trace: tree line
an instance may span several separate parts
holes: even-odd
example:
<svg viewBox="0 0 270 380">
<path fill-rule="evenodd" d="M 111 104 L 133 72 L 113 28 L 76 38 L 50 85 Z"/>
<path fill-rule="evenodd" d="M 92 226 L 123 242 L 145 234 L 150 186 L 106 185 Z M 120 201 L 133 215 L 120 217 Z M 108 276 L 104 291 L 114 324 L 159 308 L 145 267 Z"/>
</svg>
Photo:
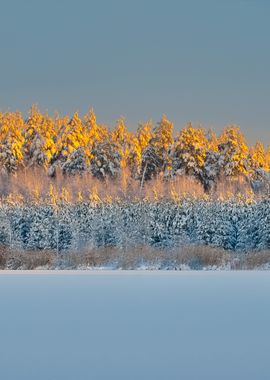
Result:
<svg viewBox="0 0 270 380">
<path fill-rule="evenodd" d="M 101 202 L 86 201 L 74 203 L 62 202 L 57 205 L 41 203 L 35 204 L 16 204 L 0 203 L 0 245 L 20 250 L 33 250 L 82 251 L 88 248 L 116 247 L 125 252 L 132 248 L 141 247 L 159 247 L 169 249 L 179 248 L 185 246 L 195 245 L 219 247 L 227 250 L 251 252 L 270 249 L 270 199 L 260 199 L 252 201 L 242 199 L 235 199 L 226 201 L 188 198 L 177 202 L 166 200 L 156 202 L 143 200 L 134 202 L 127 201 Z"/>
<path fill-rule="evenodd" d="M 150 121 L 139 124 L 135 132 L 128 131 L 124 118 L 118 119 L 115 126 L 111 131 L 107 126 L 97 122 L 96 115 L 92 109 L 81 118 L 78 113 L 74 113 L 72 117 L 67 116 L 61 117 L 58 113 L 53 117 L 45 113 L 41 113 L 36 106 L 32 106 L 26 119 L 18 112 L 0 112 L 0 168 L 2 175 L 14 176 L 18 171 L 36 168 L 41 168 L 46 171 L 48 177 L 55 178 L 60 173 L 65 176 L 83 175 L 87 173 L 100 180 L 115 180 L 125 171 L 131 178 L 139 181 L 142 187 L 147 181 L 159 177 L 166 180 L 180 176 L 186 176 L 191 177 L 200 182 L 206 191 L 211 190 L 221 178 L 235 178 L 241 176 L 251 182 L 254 186 L 269 180 L 270 162 L 270 146 L 266 147 L 260 142 L 252 146 L 247 145 L 245 137 L 237 125 L 227 125 L 218 137 L 214 131 L 194 127 L 189 123 L 179 131 L 174 132 L 174 125 L 164 114 L 156 126 Z"/>
</svg>

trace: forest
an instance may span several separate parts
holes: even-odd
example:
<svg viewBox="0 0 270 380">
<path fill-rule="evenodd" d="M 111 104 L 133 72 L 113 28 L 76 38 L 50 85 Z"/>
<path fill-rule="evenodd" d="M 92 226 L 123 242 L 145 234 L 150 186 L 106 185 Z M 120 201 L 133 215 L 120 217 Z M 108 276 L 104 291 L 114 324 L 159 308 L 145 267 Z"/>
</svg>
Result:
<svg viewBox="0 0 270 380">
<path fill-rule="evenodd" d="M 156 126 L 150 121 L 139 124 L 135 132 L 128 131 L 124 118 L 120 118 L 113 129 L 98 123 L 93 109 L 81 118 L 77 112 L 71 117 L 57 115 L 53 117 L 39 111 L 37 106 L 32 106 L 26 119 L 19 111 L 0 113 L 0 241 L 3 252 L 53 252 L 58 258 L 66 252 L 82 252 L 106 249 L 117 250 L 117 255 L 136 250 L 158 250 L 159 254 L 196 246 L 222 250 L 224 258 L 224 252 L 237 252 L 246 253 L 270 250 L 270 147 L 258 142 L 249 147 L 239 127 L 235 125 L 226 126 L 218 137 L 214 131 L 188 124 L 182 129 L 175 132 L 173 124 L 164 114 Z M 5 253 L 2 257 L 6 265 Z"/>
<path fill-rule="evenodd" d="M 207 193 L 223 178 L 230 178 L 243 177 L 252 184 L 265 181 L 268 177 L 270 166 L 270 146 L 264 146 L 260 141 L 249 148 L 239 127 L 234 125 L 226 126 L 218 137 L 213 130 L 206 130 L 200 127 L 196 128 L 190 123 L 180 130 L 174 131 L 173 123 L 164 115 L 156 125 L 149 121 L 139 124 L 137 131 L 132 132 L 127 129 L 124 118 L 120 118 L 112 130 L 102 124 L 97 123 L 95 112 L 91 110 L 81 118 L 77 112 L 72 117 L 66 116 L 62 117 L 57 114 L 53 117 L 41 113 L 35 105 L 29 111 L 29 117 L 24 119 L 20 112 L 10 112 L 0 113 L 0 169 L 2 174 L 10 174 L 35 168 L 41 168 L 51 179 L 61 172 L 64 176 L 89 174 L 93 177 L 102 180 L 115 180 L 125 173 L 133 179 L 140 181 L 142 187 L 145 182 L 158 177 L 162 177 L 167 180 L 180 176 L 186 176 L 191 177 L 201 184 Z"/>
</svg>

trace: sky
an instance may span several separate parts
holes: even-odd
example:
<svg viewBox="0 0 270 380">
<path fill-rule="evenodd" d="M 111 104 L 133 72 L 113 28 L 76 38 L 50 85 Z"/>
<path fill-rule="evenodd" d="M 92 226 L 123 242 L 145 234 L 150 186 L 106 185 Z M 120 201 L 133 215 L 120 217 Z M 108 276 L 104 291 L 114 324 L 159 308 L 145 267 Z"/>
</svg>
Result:
<svg viewBox="0 0 270 380">
<path fill-rule="evenodd" d="M 52 114 L 57 110 L 62 114 L 71 114 L 77 110 L 82 114 L 93 107 L 98 121 L 113 126 L 120 116 L 124 116 L 130 130 L 134 130 L 139 122 L 151 119 L 156 123 L 164 113 L 173 122 L 177 131 L 190 121 L 196 126 L 212 127 L 217 133 L 227 124 L 239 124 L 250 143 L 261 140 L 266 144 L 270 143 L 270 22 L 270 0 L 132 0 L 45 0 L 0 0 L 1 10 L 0 37 L 0 111 L 20 109 L 26 115 L 31 104 L 37 103 L 39 108 Z"/>
</svg>

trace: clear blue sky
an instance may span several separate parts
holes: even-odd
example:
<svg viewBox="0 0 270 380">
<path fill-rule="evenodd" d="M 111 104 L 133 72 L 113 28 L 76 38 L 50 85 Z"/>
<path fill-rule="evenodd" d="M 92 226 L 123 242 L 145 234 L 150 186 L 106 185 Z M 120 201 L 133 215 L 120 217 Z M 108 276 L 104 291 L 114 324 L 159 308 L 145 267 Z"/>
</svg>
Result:
<svg viewBox="0 0 270 380">
<path fill-rule="evenodd" d="M 186 122 L 201 123 L 206 127 L 211 126 L 218 132 L 227 123 L 238 123 L 250 142 L 260 138 L 267 144 L 270 140 L 270 0 L 188 0 L 184 1 L 134 0 L 88 0 L 66 1 L 54 0 L 1 0 L 0 40 L 1 44 L 0 65 L 0 110 L 19 109 L 25 112 L 32 103 L 38 103 L 39 107 L 52 113 L 57 109 L 62 113 L 84 112 L 93 105 L 99 121 L 112 125 L 120 115 L 125 116 L 130 129 L 135 129 L 137 122 L 151 118 L 156 122 L 164 112 L 175 124 L 176 128 L 183 127 Z"/>
</svg>

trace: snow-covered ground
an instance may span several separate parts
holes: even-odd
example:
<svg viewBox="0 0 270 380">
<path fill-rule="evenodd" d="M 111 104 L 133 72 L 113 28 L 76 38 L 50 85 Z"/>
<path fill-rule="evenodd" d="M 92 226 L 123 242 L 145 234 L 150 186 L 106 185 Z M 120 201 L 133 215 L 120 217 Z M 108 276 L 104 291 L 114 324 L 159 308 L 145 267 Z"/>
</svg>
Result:
<svg viewBox="0 0 270 380">
<path fill-rule="evenodd" d="M 270 356 L 270 272 L 220 272 L 112 271 L 10 272 L 0 272 L 0 380 L 97 380 L 101 379 L 150 380 L 195 380 L 204 379 L 270 380 Z"/>
</svg>

